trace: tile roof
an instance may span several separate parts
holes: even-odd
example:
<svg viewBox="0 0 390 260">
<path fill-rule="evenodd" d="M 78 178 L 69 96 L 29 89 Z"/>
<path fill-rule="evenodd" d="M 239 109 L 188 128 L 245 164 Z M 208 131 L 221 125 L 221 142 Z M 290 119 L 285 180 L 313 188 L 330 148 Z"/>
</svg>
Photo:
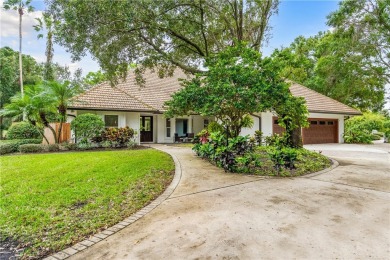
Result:
<svg viewBox="0 0 390 260">
<path fill-rule="evenodd" d="M 326 113 L 342 114 L 351 115 L 359 115 L 363 113 L 331 98 L 321 94 L 313 90 L 296 83 L 293 81 L 290 87 L 290 91 L 293 96 L 305 98 L 306 102 L 309 112 Z"/>
<path fill-rule="evenodd" d="M 182 88 L 179 79 L 185 79 L 189 77 L 182 70 L 176 69 L 172 77 L 164 78 L 160 78 L 157 73 L 147 70 L 143 75 L 145 83 L 142 87 L 136 83 L 134 71 L 129 73 L 126 80 L 113 87 L 107 82 L 102 83 L 94 87 L 82 94 L 75 97 L 69 108 L 74 109 L 109 110 L 128 111 L 161 112 L 165 111 L 164 102 L 169 100 L 172 94 Z M 292 83 L 290 90 L 294 96 L 303 96 L 306 100 L 309 112 L 348 114 L 361 114 L 360 112 L 350 107 L 296 83 Z"/>
</svg>

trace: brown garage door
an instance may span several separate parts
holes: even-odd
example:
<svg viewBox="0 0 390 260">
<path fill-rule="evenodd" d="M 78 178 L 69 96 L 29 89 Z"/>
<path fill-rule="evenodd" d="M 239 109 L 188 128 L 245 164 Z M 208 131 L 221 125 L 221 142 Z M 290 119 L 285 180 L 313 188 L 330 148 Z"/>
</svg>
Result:
<svg viewBox="0 0 390 260">
<path fill-rule="evenodd" d="M 338 119 L 323 119 L 309 118 L 309 124 L 310 124 L 308 128 L 302 128 L 302 136 L 304 144 L 309 144 L 332 143 L 338 143 Z"/>
<path fill-rule="evenodd" d="M 309 118 L 309 128 L 302 128 L 302 134 L 303 144 L 310 144 L 331 143 L 338 143 L 338 119 L 323 119 Z M 280 134 L 284 132 L 284 128 L 278 125 L 277 117 L 273 117 L 273 134 Z"/>
</svg>

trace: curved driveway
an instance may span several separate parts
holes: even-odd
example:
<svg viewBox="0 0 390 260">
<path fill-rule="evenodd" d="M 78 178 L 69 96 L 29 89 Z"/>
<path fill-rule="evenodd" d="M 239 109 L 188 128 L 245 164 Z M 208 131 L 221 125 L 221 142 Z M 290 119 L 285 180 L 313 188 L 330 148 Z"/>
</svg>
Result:
<svg viewBox="0 0 390 260">
<path fill-rule="evenodd" d="M 352 259 L 359 258 L 390 259 L 390 247 L 390 146 L 385 144 L 368 146 L 336 145 L 309 145 L 307 149 L 320 150 L 324 154 L 339 161 L 341 165 L 333 170 L 313 177 L 290 178 L 279 179 L 245 176 L 225 173 L 194 156 L 189 148 L 159 145 L 153 146 L 176 156 L 181 163 L 183 174 L 180 183 L 171 196 L 155 209 L 131 225 L 87 249 L 75 255 L 71 259 L 215 259 L 322 259 L 337 258 Z"/>
</svg>

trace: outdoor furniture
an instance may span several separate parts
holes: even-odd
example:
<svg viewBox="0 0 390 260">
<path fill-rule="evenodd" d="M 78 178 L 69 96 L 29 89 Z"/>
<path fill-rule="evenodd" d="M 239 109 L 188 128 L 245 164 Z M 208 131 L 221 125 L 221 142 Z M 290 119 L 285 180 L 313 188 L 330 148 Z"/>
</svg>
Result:
<svg viewBox="0 0 390 260">
<path fill-rule="evenodd" d="M 176 132 L 174 135 L 174 142 L 177 143 L 181 141 L 180 139 L 181 139 Z"/>
</svg>

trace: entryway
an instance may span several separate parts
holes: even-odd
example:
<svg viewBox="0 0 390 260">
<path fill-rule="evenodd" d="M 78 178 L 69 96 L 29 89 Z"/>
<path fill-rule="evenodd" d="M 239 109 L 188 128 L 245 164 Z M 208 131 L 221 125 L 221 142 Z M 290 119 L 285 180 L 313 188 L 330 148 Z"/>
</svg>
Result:
<svg viewBox="0 0 390 260">
<path fill-rule="evenodd" d="M 140 119 L 140 142 L 153 142 L 153 116 L 141 116 Z"/>
</svg>

